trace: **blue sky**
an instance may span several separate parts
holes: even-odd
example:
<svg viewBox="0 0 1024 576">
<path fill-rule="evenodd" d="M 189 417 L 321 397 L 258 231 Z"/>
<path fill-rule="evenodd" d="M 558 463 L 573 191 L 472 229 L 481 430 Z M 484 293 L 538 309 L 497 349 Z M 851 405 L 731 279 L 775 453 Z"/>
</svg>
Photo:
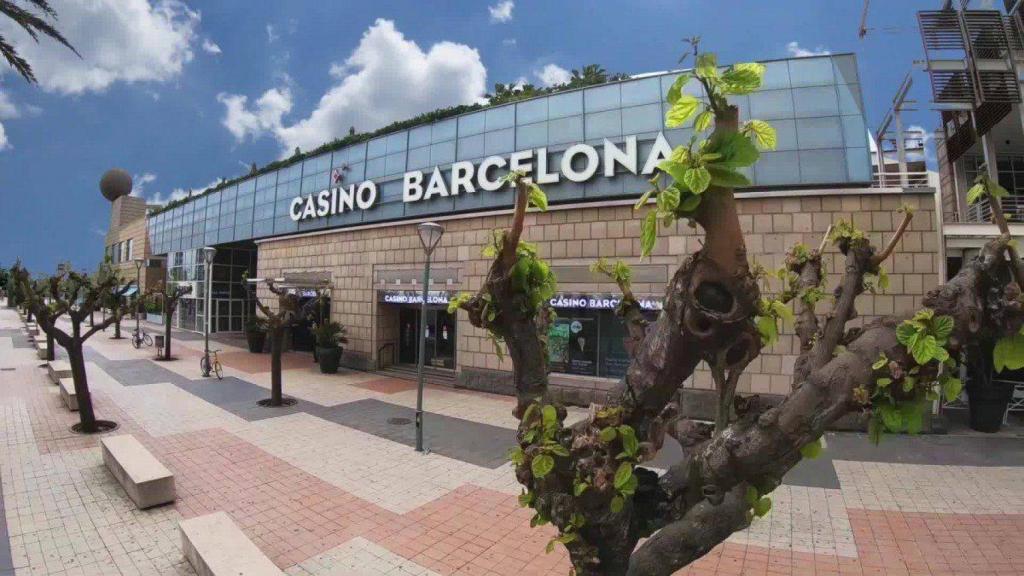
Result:
<svg viewBox="0 0 1024 576">
<path fill-rule="evenodd" d="M 870 127 L 877 126 L 903 76 L 922 55 L 915 10 L 937 8 L 940 0 L 908 0 L 872 4 L 867 38 L 856 37 L 863 3 L 859 0 L 605 0 L 562 2 L 547 0 L 421 2 L 382 0 L 372 2 L 296 0 L 286 2 L 141 0 L 50 0 L 60 15 L 59 27 L 83 55 L 81 59 L 47 41 L 38 47 L 0 21 L 0 33 L 14 40 L 35 69 L 41 85 L 28 85 L 3 64 L 0 84 L 0 265 L 9 265 L 19 256 L 34 270 L 50 271 L 60 260 L 91 268 L 101 259 L 110 206 L 99 194 L 97 183 L 106 168 L 121 167 L 133 174 L 144 197 L 163 200 L 186 188 L 202 189 L 221 177 L 234 177 L 253 162 L 263 165 L 299 144 L 304 150 L 347 132 L 349 125 L 365 131 L 439 106 L 471 101 L 498 82 L 557 80 L 561 71 L 596 62 L 611 72 L 637 73 L 674 68 L 683 47 L 681 38 L 696 35 L 725 62 L 785 57 L 801 51 L 855 52 L 858 56 Z M 934 129 L 939 120 L 925 105 L 906 122 Z M 921 103 L 929 101 L 927 77 L 918 72 L 914 94 Z"/>
</svg>

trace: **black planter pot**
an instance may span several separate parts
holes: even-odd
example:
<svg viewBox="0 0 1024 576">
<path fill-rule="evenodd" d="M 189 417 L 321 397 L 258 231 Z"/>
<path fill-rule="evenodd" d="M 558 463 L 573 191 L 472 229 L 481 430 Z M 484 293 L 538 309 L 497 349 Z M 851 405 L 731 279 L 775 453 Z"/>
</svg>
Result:
<svg viewBox="0 0 1024 576">
<path fill-rule="evenodd" d="M 969 426 L 978 432 L 992 433 L 998 432 L 1001 428 L 1007 407 L 1013 392 L 1013 386 L 1007 384 L 992 382 L 988 389 L 981 390 L 968 388 Z"/>
<path fill-rule="evenodd" d="M 339 367 L 343 349 L 340 347 L 325 348 L 317 346 L 316 351 L 319 362 L 320 372 L 326 374 L 333 374 L 337 372 Z"/>
<path fill-rule="evenodd" d="M 254 332 L 246 334 L 249 351 L 252 353 L 262 353 L 263 351 L 266 338 L 266 333 L 262 332 Z"/>
</svg>

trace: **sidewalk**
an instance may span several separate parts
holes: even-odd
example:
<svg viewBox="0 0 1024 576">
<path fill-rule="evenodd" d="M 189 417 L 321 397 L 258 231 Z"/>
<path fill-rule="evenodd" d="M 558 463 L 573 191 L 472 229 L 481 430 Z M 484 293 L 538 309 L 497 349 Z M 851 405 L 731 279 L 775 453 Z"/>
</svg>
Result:
<svg viewBox="0 0 1024 576">
<path fill-rule="evenodd" d="M 216 342 L 226 372 L 224 381 L 201 379 L 198 364 L 203 339 L 174 338 L 175 362 L 155 362 L 153 349 L 133 350 L 129 341 L 98 334 L 88 342 L 87 369 L 98 417 L 120 422 L 119 432 L 137 436 L 176 476 L 178 500 L 171 506 L 138 512 L 102 465 L 96 438 L 73 435 L 68 429 L 78 416 L 67 412 L 25 340 L 14 311 L 0 308 L 0 515 L 0 574 L 193 574 L 181 555 L 178 521 L 223 509 L 276 565 L 292 575 L 566 575 L 570 568 L 564 549 L 544 554 L 551 528 L 529 528 L 530 511 L 517 507 L 518 486 L 504 456 L 516 432 L 511 398 L 430 386 L 425 393 L 427 445 L 432 452 L 424 457 L 413 451 L 415 383 L 370 373 L 343 371 L 336 375 L 320 375 L 308 354 L 286 353 L 283 391 L 300 402 L 282 410 L 257 407 L 256 400 L 269 396 L 269 356 L 250 354 L 236 342 Z M 825 458 L 800 464 L 773 494 L 773 510 L 682 574 L 1024 574 L 1024 438 L 963 436 L 887 437 L 877 449 L 859 434 L 829 434 Z M 125 337 L 135 326 L 125 322 Z"/>
</svg>

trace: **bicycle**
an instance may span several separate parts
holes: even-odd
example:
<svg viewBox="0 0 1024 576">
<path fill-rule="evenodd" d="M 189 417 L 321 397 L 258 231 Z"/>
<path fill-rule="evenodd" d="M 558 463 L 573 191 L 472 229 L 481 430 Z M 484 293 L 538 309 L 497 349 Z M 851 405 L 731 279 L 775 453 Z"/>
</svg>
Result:
<svg viewBox="0 0 1024 576">
<path fill-rule="evenodd" d="M 136 349 L 140 349 L 142 345 L 149 346 L 153 346 L 153 340 L 151 336 L 143 330 L 134 330 L 132 336 L 132 344 Z"/>
<path fill-rule="evenodd" d="M 204 355 L 200 360 L 200 366 L 204 377 L 209 377 L 212 371 L 215 374 L 218 380 L 223 380 L 223 371 L 217 353 L 221 350 L 217 349 L 218 350 L 211 350 L 210 354 L 212 357 L 212 366 L 210 356 Z"/>
</svg>

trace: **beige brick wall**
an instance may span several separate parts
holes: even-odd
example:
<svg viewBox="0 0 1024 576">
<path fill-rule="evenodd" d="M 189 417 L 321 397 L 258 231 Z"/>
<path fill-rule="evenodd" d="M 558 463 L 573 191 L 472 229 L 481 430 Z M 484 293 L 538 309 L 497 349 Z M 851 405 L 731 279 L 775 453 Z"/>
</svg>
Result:
<svg viewBox="0 0 1024 576">
<path fill-rule="evenodd" d="M 923 295 L 938 283 L 939 257 L 933 194 L 877 194 L 837 190 L 827 195 L 775 197 L 755 194 L 739 199 L 740 222 L 747 236 L 749 257 L 772 270 L 782 265 L 786 250 L 799 241 L 816 247 L 829 224 L 841 218 L 850 219 L 880 245 L 899 222 L 898 207 L 904 203 L 917 209 L 913 223 L 886 268 L 890 273 L 890 287 L 886 294 L 864 295 L 858 299 L 859 323 L 875 315 L 908 312 L 921 308 Z M 295 271 L 329 270 L 333 279 L 332 318 L 348 326 L 349 350 L 374 362 L 378 347 L 395 338 L 395 315 L 378 301 L 373 272 L 381 270 L 419 270 L 423 263 L 423 253 L 413 223 L 366 229 L 325 233 L 263 242 L 259 246 L 258 275 L 268 277 Z M 620 258 L 631 264 L 640 263 L 640 217 L 626 204 L 559 209 L 527 215 L 526 240 L 537 244 L 540 254 L 554 266 L 588 265 L 599 257 Z M 508 225 L 509 215 L 458 218 L 445 221 L 446 232 L 434 256 L 434 266 L 458 270 L 458 282 L 449 286 L 435 286 L 431 289 L 474 290 L 480 288 L 490 263 L 479 254 L 494 229 Z M 777 343 L 752 363 L 740 383 L 741 392 L 787 393 L 798 347 L 789 327 Z M 511 371 L 510 361 L 499 361 L 488 338 L 459 313 L 456 362 L 460 369 L 469 368 Z M 666 280 L 686 255 L 699 249 L 700 235 L 681 221 L 672 234 L 662 234 L 652 257 L 643 264 L 664 265 Z M 617 291 L 612 283 L 559 284 L 559 291 L 593 293 Z M 606 380 L 573 377 L 558 379 L 560 385 L 603 390 L 613 384 Z M 837 281 L 843 265 L 834 248 L 828 248 L 826 262 L 830 287 Z M 637 283 L 636 294 L 661 298 L 664 282 Z M 701 370 L 687 385 L 700 388 L 711 388 L 710 374 Z"/>
<path fill-rule="evenodd" d="M 139 202 L 124 206 L 119 217 L 112 216 L 111 224 L 117 226 L 108 230 L 105 247 L 130 239 L 133 241 L 132 258 L 142 257 L 148 259 L 151 255 L 148 239 L 144 202 L 140 199 L 128 197 L 122 197 L 117 200 L 112 209 L 116 216 L 120 201 L 130 198 Z M 141 278 L 141 289 L 143 293 L 147 288 L 158 284 L 163 277 L 163 270 L 143 268 Z M 125 280 L 135 281 L 137 273 L 134 261 L 115 263 L 114 266 Z M 131 215 L 132 219 L 127 219 L 127 215 Z M 141 202 L 141 212 L 138 210 Z"/>
</svg>

